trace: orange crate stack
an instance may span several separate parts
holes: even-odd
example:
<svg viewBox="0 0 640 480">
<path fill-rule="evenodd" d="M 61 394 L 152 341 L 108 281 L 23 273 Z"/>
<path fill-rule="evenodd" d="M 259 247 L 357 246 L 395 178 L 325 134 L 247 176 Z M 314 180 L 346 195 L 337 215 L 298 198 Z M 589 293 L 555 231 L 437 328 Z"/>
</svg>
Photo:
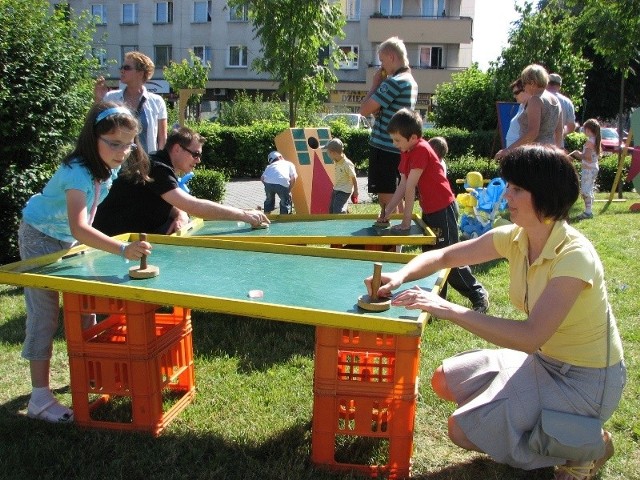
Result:
<svg viewBox="0 0 640 480">
<path fill-rule="evenodd" d="M 380 333 L 322 327 L 316 327 L 313 419 L 312 426 L 312 462 L 317 465 L 337 471 L 355 470 L 373 477 L 399 478 L 408 476 L 410 472 L 418 381 L 420 338 Z M 363 462 L 359 463 L 341 453 L 345 439 L 379 444 L 386 447 L 379 464 L 371 465 L 367 455 Z"/>
<path fill-rule="evenodd" d="M 115 300 L 85 295 L 64 294 L 64 318 L 70 367 L 72 396 L 75 422 L 82 426 L 111 429 L 144 431 L 157 435 L 166 427 L 171 420 L 191 402 L 195 394 L 191 317 L 189 309 L 174 307 L 173 313 L 155 313 L 159 306 L 130 301 Z M 90 313 L 108 316 L 94 326 L 82 331 L 81 316 Z M 110 409 L 115 411 L 117 420 L 107 413 Z"/>
</svg>

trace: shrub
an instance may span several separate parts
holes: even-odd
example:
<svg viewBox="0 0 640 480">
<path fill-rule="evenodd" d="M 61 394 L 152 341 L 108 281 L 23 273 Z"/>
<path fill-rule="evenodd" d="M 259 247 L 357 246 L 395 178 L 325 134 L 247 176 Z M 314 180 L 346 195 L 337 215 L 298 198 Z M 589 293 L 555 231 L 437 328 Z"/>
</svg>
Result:
<svg viewBox="0 0 640 480">
<path fill-rule="evenodd" d="M 226 193 L 226 183 L 228 179 L 223 173 L 212 170 L 201 168 L 195 170 L 195 176 L 189 181 L 187 185 L 192 195 L 199 198 L 206 199 L 219 203 L 222 202 Z"/>
</svg>

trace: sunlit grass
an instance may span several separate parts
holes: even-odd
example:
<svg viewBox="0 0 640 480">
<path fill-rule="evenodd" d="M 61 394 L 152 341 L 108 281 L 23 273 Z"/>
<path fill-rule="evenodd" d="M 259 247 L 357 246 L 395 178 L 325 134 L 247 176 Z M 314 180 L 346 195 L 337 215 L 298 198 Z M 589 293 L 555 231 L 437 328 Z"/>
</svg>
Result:
<svg viewBox="0 0 640 480">
<path fill-rule="evenodd" d="M 158 439 L 143 434 L 81 429 L 75 426 L 55 426 L 29 420 L 23 415 L 30 391 L 27 362 L 20 358 L 24 329 L 24 302 L 21 288 L 0 285 L 0 439 L 0 479 L 44 478 L 121 479 L 350 479 L 356 475 L 327 473 L 310 465 L 311 422 L 313 399 L 313 373 L 314 327 L 200 312 L 192 314 L 197 394 L 195 400 L 175 419 Z M 596 204 L 595 219 L 574 224 L 595 244 L 605 266 L 609 296 L 623 337 L 629 380 L 621 405 L 607 425 L 614 435 L 617 455 L 606 465 L 601 479 L 636 479 L 640 470 L 640 420 L 637 412 L 640 407 L 640 324 L 638 279 L 640 275 L 639 216 L 628 211 L 629 204 L 640 200 L 633 192 L 626 202 L 614 203 L 602 214 L 602 204 Z M 413 477 L 420 479 L 551 479 L 550 469 L 527 472 L 495 464 L 486 456 L 461 450 L 447 439 L 446 419 L 455 406 L 435 398 L 428 381 L 432 372 L 444 358 L 464 350 L 487 346 L 486 342 L 443 320 L 433 320 L 423 334 L 418 403 L 414 437 Z M 491 294 L 491 313 L 511 317 L 517 315 L 508 302 L 507 265 L 502 261 L 475 269 L 475 273 Z M 68 360 L 62 333 L 56 338 L 51 384 L 63 402 L 70 404 Z M 353 213 L 378 213 L 377 205 L 365 204 L 350 207 Z M 450 299 L 461 302 L 467 301 L 450 289 Z M 575 205 L 573 215 L 582 212 L 582 204 Z"/>
</svg>

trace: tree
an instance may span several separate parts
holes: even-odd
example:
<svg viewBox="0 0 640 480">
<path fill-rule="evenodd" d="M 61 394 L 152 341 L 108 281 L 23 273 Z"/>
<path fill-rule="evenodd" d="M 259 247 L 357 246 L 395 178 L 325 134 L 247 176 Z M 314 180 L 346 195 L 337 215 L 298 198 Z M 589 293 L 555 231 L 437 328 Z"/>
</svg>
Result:
<svg viewBox="0 0 640 480">
<path fill-rule="evenodd" d="M 631 71 L 632 62 L 638 60 L 640 49 L 640 39 L 638 35 L 640 31 L 640 0 L 571 0 L 568 2 L 578 8 L 582 7 L 580 15 L 580 24 L 593 35 L 591 43 L 596 53 L 602 56 L 620 75 L 620 89 L 618 125 L 618 133 L 622 138 L 622 119 L 624 111 L 624 84 Z M 620 150 L 619 154 L 619 166 L 616 183 L 619 179 L 621 170 L 622 160 Z"/>
<path fill-rule="evenodd" d="M 340 4 L 327 0 L 229 0 L 228 7 L 249 8 L 249 16 L 253 24 L 253 30 L 261 42 L 260 57 L 253 60 L 252 66 L 256 71 L 269 73 L 273 79 L 280 82 L 278 92 L 286 95 L 289 106 L 289 125 L 295 127 L 299 108 L 311 103 L 318 103 L 327 96 L 330 86 L 338 80 L 331 68 L 346 57 L 334 41 L 335 37 L 344 38 L 344 33 L 342 29 L 346 22 Z M 324 62 L 319 62 L 319 52 L 328 50 L 329 54 Z"/>
<path fill-rule="evenodd" d="M 521 16 L 509 33 L 509 46 L 504 49 L 497 61 L 492 63 L 490 70 L 495 73 L 498 98 L 513 101 L 509 87 L 510 83 L 518 78 L 525 67 L 530 64 L 535 63 L 542 65 L 551 73 L 559 73 L 563 79 L 563 93 L 572 99 L 575 105 L 579 108 L 583 95 L 586 73 L 591 63 L 583 56 L 581 45 L 573 41 L 578 25 L 578 18 L 556 0 L 552 0 L 541 5 L 540 10 L 535 10 L 529 2 L 523 7 L 515 6 Z"/>
<path fill-rule="evenodd" d="M 492 73 L 486 73 L 479 70 L 478 65 L 474 63 L 470 68 L 462 72 L 453 74 L 451 82 L 441 83 L 436 87 L 435 96 L 437 104 L 434 110 L 434 119 L 437 126 L 442 127 L 457 127 L 469 130 L 491 130 L 496 128 L 497 118 L 495 103 L 496 94 L 494 77 Z"/>
<path fill-rule="evenodd" d="M 39 167 L 53 162 L 69 142 L 74 140 L 92 102 L 93 78 L 99 64 L 91 56 L 90 48 L 95 29 L 86 14 L 72 19 L 68 5 L 61 3 L 52 11 L 49 2 L 44 0 L 0 0 L 0 172 L 0 220 L 3 226 L 0 236 L 0 261 L 17 257 L 16 234 L 20 212 L 26 198 L 41 186 L 43 179 Z"/>
<path fill-rule="evenodd" d="M 200 58 L 195 55 L 193 51 L 189 50 L 190 60 L 184 59 L 179 63 L 172 61 L 168 65 L 163 68 L 163 74 L 172 89 L 177 93 L 182 89 L 205 89 L 208 78 L 208 75 L 211 68 L 210 62 L 203 64 Z M 195 94 L 190 96 L 187 102 L 187 106 L 192 108 L 198 108 L 202 95 Z M 180 105 L 181 110 L 186 106 Z"/>
</svg>

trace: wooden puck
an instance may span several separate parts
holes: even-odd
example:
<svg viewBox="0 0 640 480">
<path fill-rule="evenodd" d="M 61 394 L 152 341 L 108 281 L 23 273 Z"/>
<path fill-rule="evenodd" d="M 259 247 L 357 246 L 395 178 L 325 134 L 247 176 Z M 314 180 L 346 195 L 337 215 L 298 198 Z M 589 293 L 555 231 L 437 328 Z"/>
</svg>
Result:
<svg viewBox="0 0 640 480">
<path fill-rule="evenodd" d="M 358 298 L 358 306 L 363 309 L 369 311 L 379 312 L 388 310 L 391 305 L 391 299 L 378 299 L 374 302 L 369 295 L 363 295 Z"/>
<path fill-rule="evenodd" d="M 389 309 L 391 304 L 391 299 L 386 298 L 380 299 L 377 294 L 381 283 L 381 278 L 382 264 L 378 262 L 374 263 L 374 268 L 371 287 L 372 295 L 363 295 L 358 298 L 358 306 L 365 310 L 379 312 L 384 311 Z"/>
<path fill-rule="evenodd" d="M 380 222 L 382 221 L 376 221 L 373 225 L 374 227 L 379 228 L 389 228 L 390 226 L 390 222 L 388 221 Z"/>
<path fill-rule="evenodd" d="M 147 263 L 147 255 L 143 255 L 140 260 L 140 265 L 129 268 L 129 274 L 130 278 L 135 279 L 146 279 L 154 277 L 159 275 L 159 269 L 157 266 L 149 265 Z M 140 233 L 140 241 L 146 241 L 147 237 L 145 233 Z"/>
<path fill-rule="evenodd" d="M 251 227 L 254 230 L 260 229 L 264 229 L 269 228 L 269 224 L 265 222 L 263 222 L 259 224 L 254 226 L 253 224 Z"/>
</svg>

